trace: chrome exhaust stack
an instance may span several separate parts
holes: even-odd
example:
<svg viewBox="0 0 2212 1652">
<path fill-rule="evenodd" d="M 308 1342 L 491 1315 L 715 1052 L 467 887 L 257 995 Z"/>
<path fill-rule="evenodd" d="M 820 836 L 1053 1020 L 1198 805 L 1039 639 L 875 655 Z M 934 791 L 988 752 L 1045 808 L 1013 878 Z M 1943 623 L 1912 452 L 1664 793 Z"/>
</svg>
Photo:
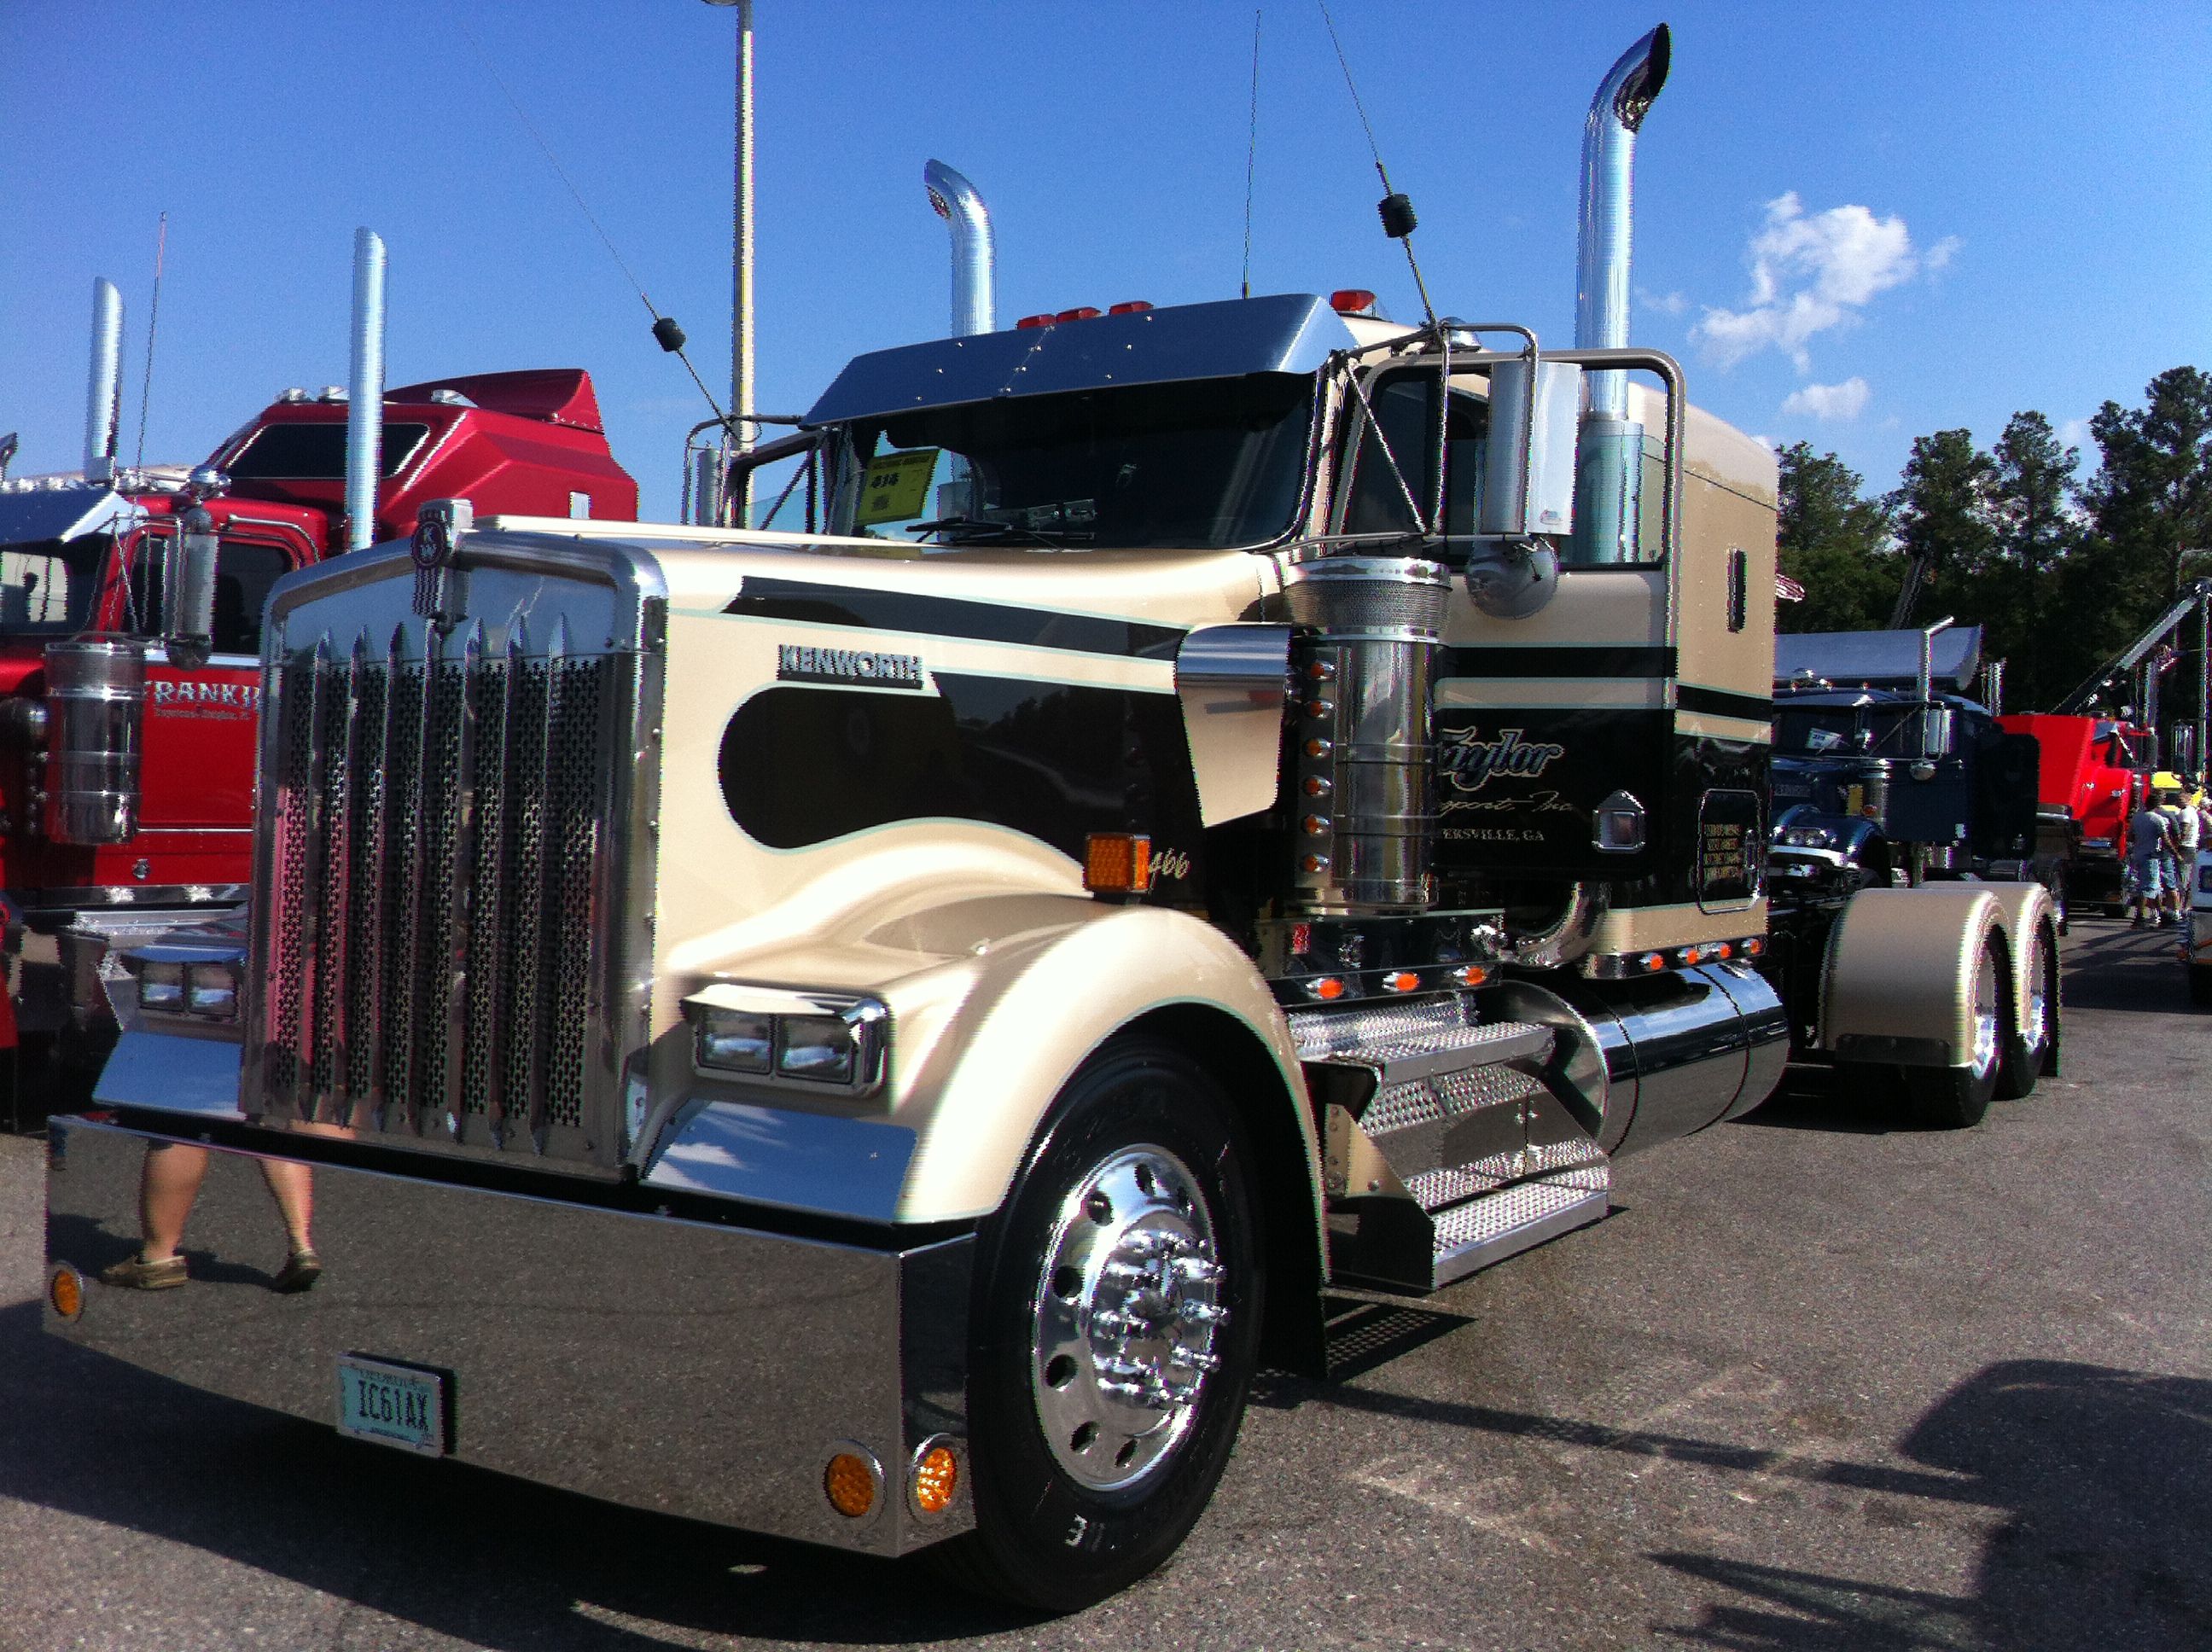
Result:
<svg viewBox="0 0 2212 1652">
<path fill-rule="evenodd" d="M 1312 632 L 1294 651 L 1294 695 L 1288 718 L 1291 745 L 1292 902 L 1301 913 L 1313 915 L 1419 912 L 1432 905 L 1436 753 L 1429 724 L 1433 659 L 1445 616 L 1452 576 L 1441 564 L 1418 559 L 1340 556 L 1300 564 L 1289 570 L 1285 593 L 1290 619 Z"/>
<path fill-rule="evenodd" d="M 962 173 L 933 158 L 924 164 L 923 179 L 933 209 L 947 222 L 951 235 L 951 335 L 957 337 L 995 331 L 994 282 L 994 249 L 989 211 L 975 187 Z"/>
<path fill-rule="evenodd" d="M 346 550 L 364 550 L 374 542 L 385 380 L 384 359 L 386 246 L 373 231 L 364 226 L 356 230 L 354 276 L 345 486 Z"/>
<path fill-rule="evenodd" d="M 112 282 L 100 276 L 94 282 L 92 342 L 85 431 L 83 471 L 88 483 L 112 480 L 118 439 L 123 307 L 119 291 Z"/>
<path fill-rule="evenodd" d="M 1671 33 L 1662 22 L 1624 52 L 1596 88 L 1586 120 L 1582 156 L 1576 348 L 1616 349 L 1628 345 L 1634 155 L 1637 133 L 1668 75 Z M 1571 561 L 1583 565 L 1637 560 L 1644 430 L 1627 418 L 1627 374 L 1615 369 L 1590 371 L 1581 443 Z"/>
</svg>

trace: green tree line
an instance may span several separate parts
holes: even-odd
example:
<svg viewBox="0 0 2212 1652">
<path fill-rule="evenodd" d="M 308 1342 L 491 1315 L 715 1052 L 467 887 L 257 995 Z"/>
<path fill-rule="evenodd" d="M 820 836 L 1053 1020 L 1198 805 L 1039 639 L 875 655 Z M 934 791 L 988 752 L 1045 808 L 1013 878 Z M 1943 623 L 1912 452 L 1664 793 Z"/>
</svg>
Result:
<svg viewBox="0 0 2212 1652">
<path fill-rule="evenodd" d="M 2047 709 L 2148 626 L 2192 579 L 2212 573 L 2212 374 L 2180 366 L 2151 380 L 2140 408 L 2107 400 L 2089 423 L 2098 464 L 2084 475 L 2080 450 L 2062 444 L 2044 413 L 2018 411 L 1986 451 L 1962 428 L 1917 437 L 1896 489 L 1875 496 L 1838 457 L 1796 442 L 1781 452 L 1780 568 L 1805 587 L 1805 601 L 1781 604 L 1778 620 L 1785 632 L 1887 628 L 1915 562 L 1922 572 L 1904 623 L 1923 626 L 1947 614 L 1984 627 L 1984 658 L 2004 659 L 2006 709 Z M 2195 714 L 2196 672 L 2170 671 L 2164 689 L 2166 716 Z M 2196 647 L 2192 625 L 2176 641 Z"/>
</svg>

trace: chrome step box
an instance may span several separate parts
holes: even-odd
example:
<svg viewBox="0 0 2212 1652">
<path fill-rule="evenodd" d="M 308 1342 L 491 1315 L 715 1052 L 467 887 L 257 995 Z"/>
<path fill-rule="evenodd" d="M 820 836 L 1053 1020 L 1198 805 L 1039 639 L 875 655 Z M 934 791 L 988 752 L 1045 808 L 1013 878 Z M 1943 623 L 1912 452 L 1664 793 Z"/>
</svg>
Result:
<svg viewBox="0 0 2212 1652">
<path fill-rule="evenodd" d="M 1396 1291 L 1426 1291 L 1607 1213 L 1610 1169 L 1606 1155 L 1546 1083 L 1556 1042 L 1553 1029 L 1516 1020 L 1480 1021 L 1474 998 L 1455 994 L 1401 1004 L 1294 1012 L 1290 1018 L 1321 1119 L 1329 1213 L 1332 1277 Z"/>
</svg>

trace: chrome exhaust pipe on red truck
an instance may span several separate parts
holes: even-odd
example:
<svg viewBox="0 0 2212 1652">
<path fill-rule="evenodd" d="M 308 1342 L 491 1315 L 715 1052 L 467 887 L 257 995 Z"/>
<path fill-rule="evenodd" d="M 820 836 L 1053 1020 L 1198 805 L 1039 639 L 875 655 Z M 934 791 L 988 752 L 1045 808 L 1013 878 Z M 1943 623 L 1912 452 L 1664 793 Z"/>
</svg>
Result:
<svg viewBox="0 0 2212 1652">
<path fill-rule="evenodd" d="M 951 336 L 958 337 L 995 331 L 994 279 L 994 248 L 989 211 L 975 187 L 962 173 L 933 158 L 925 163 L 923 179 L 933 209 L 947 222 L 951 234 Z"/>
<path fill-rule="evenodd" d="M 1637 133 L 1667 78 L 1671 54 L 1669 30 L 1662 22 L 1634 44 L 1617 60 L 1598 87 L 1586 118 L 1582 158 L 1576 346 L 1579 349 L 1618 349 L 1628 345 L 1634 155 Z M 1592 371 L 1587 375 L 1588 398 L 1581 440 L 1571 561 L 1586 564 L 1637 561 L 1644 429 L 1628 418 L 1627 374 L 1618 369 Z"/>
<path fill-rule="evenodd" d="M 119 291 L 112 282 L 100 276 L 94 281 L 91 355 L 85 433 L 83 471 L 88 483 L 112 480 L 118 439 L 123 307 Z"/>
<path fill-rule="evenodd" d="M 386 246 L 374 231 L 363 226 L 356 230 L 354 277 L 345 487 L 346 550 L 364 550 L 374 542 L 385 377 L 384 357 Z"/>
</svg>

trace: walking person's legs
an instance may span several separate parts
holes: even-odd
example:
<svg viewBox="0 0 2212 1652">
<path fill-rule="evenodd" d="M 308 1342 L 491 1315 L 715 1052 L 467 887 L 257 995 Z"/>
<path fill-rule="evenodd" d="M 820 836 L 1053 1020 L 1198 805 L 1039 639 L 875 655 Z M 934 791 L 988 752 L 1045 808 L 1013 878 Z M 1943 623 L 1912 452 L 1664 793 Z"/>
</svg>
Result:
<svg viewBox="0 0 2212 1652">
<path fill-rule="evenodd" d="M 142 1168 L 140 1198 L 142 1245 L 138 1255 L 103 1270 L 100 1278 L 106 1284 L 139 1289 L 166 1289 L 185 1283 L 185 1264 L 179 1251 L 187 1222 L 205 1175 L 210 1156 L 207 1150 L 178 1143 L 157 1143 L 149 1145 Z"/>
</svg>

